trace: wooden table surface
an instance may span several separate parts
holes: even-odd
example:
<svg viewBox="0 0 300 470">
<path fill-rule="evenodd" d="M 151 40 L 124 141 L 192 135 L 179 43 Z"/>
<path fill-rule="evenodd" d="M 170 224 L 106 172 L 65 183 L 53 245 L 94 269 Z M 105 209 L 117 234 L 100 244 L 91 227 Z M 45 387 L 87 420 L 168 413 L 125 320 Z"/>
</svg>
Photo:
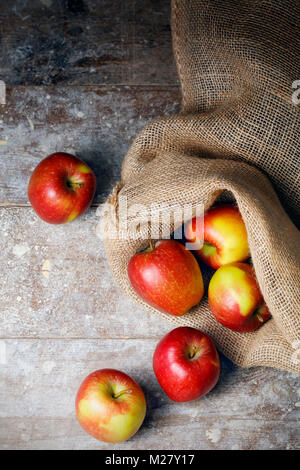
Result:
<svg viewBox="0 0 300 470">
<path fill-rule="evenodd" d="M 206 397 L 193 403 L 175 404 L 165 396 L 157 383 L 152 370 L 152 354 L 159 339 L 173 328 L 171 324 L 145 311 L 123 295 L 116 285 L 108 268 L 102 243 L 96 236 L 97 205 L 104 201 L 119 177 L 121 162 L 133 139 L 146 123 L 160 116 L 177 112 L 180 106 L 180 91 L 172 54 L 169 21 L 169 0 L 109 1 L 83 1 L 34 0 L 30 2 L 3 0 L 0 13 L 1 29 L 0 79 L 7 83 L 6 105 L 0 105 L 0 247 L 1 251 L 0 318 L 0 449 L 299 449 L 299 378 L 294 374 L 269 368 L 241 369 L 221 355 L 222 372 L 218 385 Z M 99 442 L 85 433 L 77 422 L 74 411 L 74 398 L 81 382 L 91 371 L 105 367 L 117 368 L 132 375 L 144 389 L 148 405 L 147 417 L 141 430 L 128 442 L 114 446 Z M 88 162 L 97 174 L 98 188 L 93 207 L 79 219 L 67 225 L 51 226 L 38 219 L 28 204 L 26 192 L 29 177 L 36 164 L 48 154 L 60 150 L 72 152 Z"/>
</svg>

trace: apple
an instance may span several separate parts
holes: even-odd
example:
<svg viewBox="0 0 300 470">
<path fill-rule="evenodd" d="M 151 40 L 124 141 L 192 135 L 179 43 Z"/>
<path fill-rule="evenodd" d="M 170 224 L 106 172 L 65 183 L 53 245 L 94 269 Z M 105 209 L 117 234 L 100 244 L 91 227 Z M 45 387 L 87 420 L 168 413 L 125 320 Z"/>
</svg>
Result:
<svg viewBox="0 0 300 470">
<path fill-rule="evenodd" d="M 102 369 L 94 372 L 87 376 L 81 385 L 78 391 L 75 404 L 77 417 L 79 422 L 85 431 L 97 439 L 106 442 L 115 443 L 127 440 L 133 436 L 138 430 L 142 424 L 146 413 L 146 402 L 144 394 L 139 385 L 128 375 L 120 371 L 112 369 Z"/>
<path fill-rule="evenodd" d="M 194 328 L 188 327 L 178 327 L 170 332 L 158 343 L 153 356 L 153 370 L 160 385 L 169 398 L 177 402 L 185 402 L 197 399 L 208 393 L 216 384 L 218 380 L 220 372 L 220 362 L 218 353 L 212 340 L 209 336 Z"/>
<path fill-rule="evenodd" d="M 235 331 L 244 332 L 249 332 L 254 330 L 261 326 L 271 315 L 265 303 L 258 284 L 253 267 L 245 263 L 232 263 L 221 267 L 214 273 L 209 284 L 208 295 L 210 308 L 215 317 L 222 325 Z"/>
<path fill-rule="evenodd" d="M 246 228 L 240 213 L 237 207 L 232 205 L 220 205 L 209 209 L 204 215 L 204 220 L 200 218 L 194 218 L 188 223 L 185 234 L 188 241 L 198 243 L 203 241 L 203 245 L 201 249 L 195 251 L 203 261 L 214 269 L 218 269 L 219 267 L 232 262 L 244 261 L 249 258 L 250 253 L 247 236 Z M 200 229 L 202 227 L 201 233 L 197 233 Z M 201 240 L 202 236 L 205 239 Z"/>
<path fill-rule="evenodd" d="M 151 242 L 150 247 L 143 252 L 135 254 L 131 259 L 128 266 L 128 273 L 129 279 L 134 289 L 141 298 L 146 302 L 161 311 L 176 316 L 180 316 L 187 312 L 191 307 L 199 303 L 204 293 L 203 278 L 198 264 L 192 253 L 187 250 L 183 245 L 176 241 L 172 240 L 160 240 L 153 246 Z"/>
<path fill-rule="evenodd" d="M 70 154 L 59 152 L 50 155 L 41 161 L 34 170 L 31 176 L 28 187 L 28 198 L 33 208 L 40 218 L 49 223 L 54 224 L 60 224 L 72 221 L 81 215 L 90 205 L 93 199 L 96 188 L 96 179 L 95 175 L 88 165 L 78 158 Z"/>
</svg>

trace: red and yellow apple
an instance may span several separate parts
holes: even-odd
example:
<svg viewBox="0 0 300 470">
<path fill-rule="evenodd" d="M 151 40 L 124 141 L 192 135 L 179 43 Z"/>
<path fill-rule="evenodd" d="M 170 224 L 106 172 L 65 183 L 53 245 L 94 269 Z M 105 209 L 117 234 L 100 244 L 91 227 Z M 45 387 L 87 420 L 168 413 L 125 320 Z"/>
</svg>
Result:
<svg viewBox="0 0 300 470">
<path fill-rule="evenodd" d="M 245 263 L 232 263 L 221 267 L 216 271 L 212 277 L 209 285 L 208 294 L 209 303 L 211 311 L 219 322 L 226 327 L 239 332 L 249 332 L 254 330 L 261 326 L 271 315 L 265 303 L 257 281 L 253 267 Z"/>
<path fill-rule="evenodd" d="M 151 245 L 148 249 L 143 252 L 135 254 L 131 259 L 128 266 L 128 275 L 132 286 L 139 296 L 146 302 L 159 310 L 176 316 L 180 316 L 184 314 L 192 307 L 200 302 L 204 292 L 203 279 L 198 263 L 192 254 L 183 245 L 176 241 L 172 240 L 159 240 L 154 247 Z"/>
<path fill-rule="evenodd" d="M 157 380 L 164 391 L 173 401 L 180 402 L 185 402 L 197 399 L 208 393 L 216 384 L 218 380 L 220 372 L 220 362 L 218 353 L 213 342 L 209 336 L 198 330 L 190 327 L 178 327 L 169 333 L 158 343 L 153 356 L 153 367 Z"/>
<path fill-rule="evenodd" d="M 76 414 L 79 422 L 85 431 L 97 439 L 103 441 L 113 443 L 121 442 L 129 439 L 136 433 L 142 424 L 146 413 L 146 402 L 144 394 L 139 385 L 128 375 L 120 371 L 112 369 L 102 369 L 94 372 L 87 376 L 79 388 L 76 398 Z"/>
<path fill-rule="evenodd" d="M 61 224 L 72 221 L 81 215 L 90 205 L 94 196 L 96 188 L 96 179 L 95 175 L 88 165 L 78 158 L 70 154 L 60 152 L 52 154 L 47 157 L 38 164 L 31 176 L 28 187 L 28 198 L 33 208 L 40 218 L 49 223 L 56 224 Z"/>
<path fill-rule="evenodd" d="M 246 228 L 240 213 L 237 207 L 232 205 L 221 205 L 209 209 L 204 215 L 204 220 L 195 218 L 190 221 L 186 229 L 186 239 L 190 242 L 199 243 L 203 242 L 202 248 L 196 251 L 200 258 L 207 264 L 215 269 L 232 262 L 245 261 L 250 256 Z M 201 229 L 201 233 L 197 232 Z"/>
</svg>

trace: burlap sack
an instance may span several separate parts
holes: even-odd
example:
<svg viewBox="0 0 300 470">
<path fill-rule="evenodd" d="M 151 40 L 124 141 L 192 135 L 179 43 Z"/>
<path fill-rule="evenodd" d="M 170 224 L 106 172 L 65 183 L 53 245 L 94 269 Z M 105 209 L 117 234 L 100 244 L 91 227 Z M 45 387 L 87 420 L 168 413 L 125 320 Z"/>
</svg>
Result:
<svg viewBox="0 0 300 470">
<path fill-rule="evenodd" d="M 104 239 L 107 256 L 115 279 L 124 292 L 150 310 L 177 325 L 189 325 L 207 332 L 214 340 L 219 349 L 235 363 L 245 367 L 265 365 L 300 373 L 300 242 L 299 233 L 295 225 L 299 220 L 300 187 L 299 182 L 299 107 L 292 102 L 292 83 L 298 78 L 299 54 L 299 15 L 293 1 L 237 1 L 179 0 L 172 3 L 172 27 L 174 51 L 181 82 L 183 99 L 182 111 L 179 115 L 163 118 L 147 126 L 136 139 L 123 163 L 121 180 L 109 199 L 113 211 L 103 213 L 102 224 L 109 227 L 121 216 L 118 211 L 120 196 L 127 197 L 128 207 L 139 202 L 150 208 L 152 203 L 204 204 L 207 209 L 224 191 L 235 198 L 246 225 L 253 264 L 261 290 L 273 318 L 253 333 L 237 333 L 223 327 L 214 318 L 209 309 L 206 297 L 186 315 L 178 318 L 163 314 L 145 304 L 132 289 L 127 276 L 127 265 L 132 255 L 147 245 L 148 227 L 141 227 L 143 240 Z M 134 321 L 144 321 L 136 318 L 133 311 Z"/>
</svg>

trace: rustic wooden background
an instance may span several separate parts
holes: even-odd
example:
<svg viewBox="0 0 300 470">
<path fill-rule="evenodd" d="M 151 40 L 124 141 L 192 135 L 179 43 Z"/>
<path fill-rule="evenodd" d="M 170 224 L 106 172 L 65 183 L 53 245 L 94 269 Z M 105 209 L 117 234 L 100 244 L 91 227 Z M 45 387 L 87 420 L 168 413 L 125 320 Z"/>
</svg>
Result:
<svg viewBox="0 0 300 470">
<path fill-rule="evenodd" d="M 150 121 L 159 116 L 177 112 L 180 106 L 180 90 L 172 54 L 169 0 L 75 0 L 1 0 L 0 21 L 0 79 L 7 83 L 7 103 L 0 107 L 0 244 L 1 251 L 0 312 L 0 449 L 299 449 L 299 381 L 296 375 L 267 368 L 241 369 L 222 356 L 222 371 L 219 383 L 209 395 L 194 403 L 174 404 L 166 397 L 156 382 L 151 365 L 152 354 L 159 339 L 171 329 L 172 325 L 148 313 L 124 296 L 116 286 L 109 271 L 101 241 L 96 237 L 97 203 L 103 202 L 119 177 L 121 162 L 135 135 Z M 84 432 L 76 421 L 74 403 L 76 392 L 83 378 L 92 371 L 104 367 L 118 368 L 132 375 L 144 389 L 148 404 L 148 413 L 143 427 L 129 442 L 113 446 L 98 442 Z M 98 189 L 94 205 L 83 217 L 65 226 L 50 226 L 38 219 L 29 206 L 26 191 L 29 177 L 36 164 L 48 154 L 59 150 L 69 151 L 86 160 L 94 170 L 98 179 Z"/>
</svg>

